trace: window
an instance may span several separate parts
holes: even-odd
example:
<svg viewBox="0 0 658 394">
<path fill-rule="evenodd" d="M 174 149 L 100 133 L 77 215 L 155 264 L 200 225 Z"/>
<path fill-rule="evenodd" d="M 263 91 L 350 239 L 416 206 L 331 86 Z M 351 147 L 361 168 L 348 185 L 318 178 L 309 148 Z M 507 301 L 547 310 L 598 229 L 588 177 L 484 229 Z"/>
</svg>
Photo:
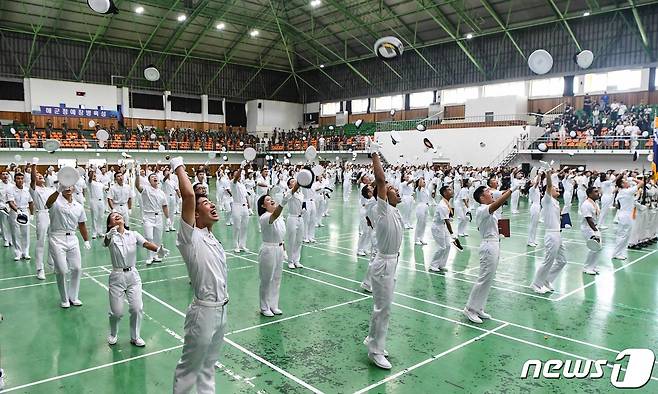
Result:
<svg viewBox="0 0 658 394">
<path fill-rule="evenodd" d="M 425 108 L 429 106 L 434 100 L 434 91 L 424 91 L 426 92 L 410 93 L 410 108 Z"/>
<path fill-rule="evenodd" d="M 340 103 L 338 102 L 330 102 L 332 103 L 327 103 L 321 104 L 321 112 L 322 116 L 332 116 L 339 112 L 340 108 Z"/>
<path fill-rule="evenodd" d="M 392 109 L 404 109 L 404 104 L 403 95 L 397 95 L 393 96 L 387 96 L 379 97 L 374 99 L 375 103 L 374 104 L 375 111 L 386 111 Z"/>
<path fill-rule="evenodd" d="M 458 104 L 465 103 L 466 100 L 478 98 L 479 94 L 479 90 L 478 87 L 467 87 L 465 88 L 450 89 L 442 91 L 442 104 Z"/>
<path fill-rule="evenodd" d="M 366 113 L 368 109 L 368 103 L 369 99 L 365 98 L 367 99 L 360 99 L 352 100 L 351 103 L 351 109 L 352 113 Z"/>
<path fill-rule="evenodd" d="M 586 74 L 584 80 L 584 93 L 598 92 L 602 92 L 607 90 L 607 76 L 606 72 L 601 74 Z"/>
<path fill-rule="evenodd" d="M 547 79 L 543 79 L 531 80 L 530 85 L 530 97 L 556 96 L 562 96 L 564 92 L 564 78 L 549 78 Z"/>
<path fill-rule="evenodd" d="M 635 70 L 624 70 L 609 72 L 607 75 L 607 80 L 608 90 L 613 91 L 619 91 L 637 89 L 641 88 L 642 70 L 637 69 Z"/>
<path fill-rule="evenodd" d="M 525 87 L 525 82 L 521 81 L 514 82 L 495 84 L 485 85 L 484 90 L 484 97 L 497 97 L 514 95 L 517 96 L 526 96 Z"/>
</svg>

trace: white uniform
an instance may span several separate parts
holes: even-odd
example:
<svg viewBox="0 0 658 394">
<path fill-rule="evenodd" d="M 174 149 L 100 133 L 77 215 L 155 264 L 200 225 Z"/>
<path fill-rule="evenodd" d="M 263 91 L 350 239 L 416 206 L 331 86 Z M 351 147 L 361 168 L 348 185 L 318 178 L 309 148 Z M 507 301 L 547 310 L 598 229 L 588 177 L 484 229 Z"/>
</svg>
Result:
<svg viewBox="0 0 658 394">
<path fill-rule="evenodd" d="M 460 193 L 455 193 L 454 204 L 455 204 L 455 208 L 454 212 L 457 223 L 457 227 L 456 231 L 459 236 L 467 236 L 467 228 L 468 222 L 466 212 L 467 214 L 467 209 L 464 201 L 468 199 L 468 195 L 469 191 L 468 188 L 462 187 L 459 192 Z"/>
<path fill-rule="evenodd" d="M 419 242 L 424 244 L 424 236 L 426 227 L 430 201 L 431 199 L 430 193 L 427 187 L 423 187 L 422 189 L 417 189 L 416 194 L 417 203 L 416 210 L 416 214 L 417 220 L 415 232 L 415 242 Z"/>
<path fill-rule="evenodd" d="M 637 191 L 637 186 L 634 186 L 618 190 L 617 199 L 620 205 L 618 212 L 618 221 L 615 250 L 612 257 L 627 258 L 627 249 L 633 224 L 632 212 L 635 204 L 635 194 Z"/>
<path fill-rule="evenodd" d="M 496 215 L 489 212 L 489 205 L 483 204 L 476 210 L 475 218 L 476 224 L 482 240 L 480 246 L 479 253 L 480 269 L 477 281 L 473 286 L 466 305 L 467 309 L 475 313 L 484 311 L 491 286 L 492 286 L 500 256 L 500 241 Z"/>
<path fill-rule="evenodd" d="M 87 221 L 83 206 L 73 199 L 70 204 L 65 198 L 60 195 L 55 201 L 49 210 L 50 219 L 49 238 L 49 251 L 53 260 L 60 298 L 62 303 L 67 303 L 70 301 L 77 301 L 80 283 L 81 269 L 81 257 L 78 239 L 75 232 L 79 224 Z M 66 275 L 70 270 L 71 276 L 69 285 L 66 284 Z"/>
<path fill-rule="evenodd" d="M 544 260 L 537 270 L 533 281 L 533 285 L 540 289 L 544 286 L 550 288 L 552 284 L 567 262 L 564 245 L 562 241 L 560 225 L 561 219 L 561 212 L 559 202 L 551 196 L 548 190 L 542 199 L 542 211 L 544 220 L 545 230 L 544 242 L 546 251 Z"/>
<path fill-rule="evenodd" d="M 108 195 L 108 199 L 112 200 L 113 206 L 113 211 L 121 214 L 123 218 L 125 223 L 129 223 L 129 214 L 128 201 L 131 197 L 132 193 L 131 187 L 125 183 L 123 185 L 115 184 L 111 186 Z"/>
<path fill-rule="evenodd" d="M 401 201 L 399 205 L 399 210 L 402 216 L 403 221 L 406 229 L 410 229 L 413 227 L 411 223 L 411 216 L 413 208 L 414 199 L 413 198 L 413 189 L 411 185 L 407 182 L 403 181 L 400 186 Z"/>
<path fill-rule="evenodd" d="M 10 187 L 7 193 L 7 202 L 12 202 L 16 205 L 17 211 L 11 210 L 9 218 L 12 229 L 15 260 L 22 258 L 30 258 L 29 254 L 30 240 L 30 230 L 29 221 L 26 225 L 21 225 L 16 222 L 17 214 L 25 214 L 29 218 L 30 216 L 29 205 L 33 200 L 27 186 L 24 185 L 21 189 L 15 186 Z"/>
<path fill-rule="evenodd" d="M 188 393 L 195 388 L 197 393 L 215 393 L 215 364 L 218 359 L 226 325 L 228 296 L 227 287 L 227 267 L 225 253 L 221 244 L 209 230 L 193 227 L 182 220 L 177 237 L 177 246 L 186 264 L 194 293 L 194 299 L 186 312 L 184 343 L 181 357 L 175 370 L 173 394 Z"/>
<path fill-rule="evenodd" d="M 140 338 L 140 329 L 143 316 L 142 287 L 141 278 L 136 268 L 136 254 L 137 246 L 143 246 L 146 240 L 142 235 L 134 231 L 124 230 L 123 234 L 117 233 L 111 236 L 108 247 L 110 251 L 112 267 L 108 282 L 110 310 L 109 314 L 110 336 L 117 337 L 118 323 L 123 315 L 124 295 L 128 301 L 130 317 L 130 333 L 132 341 Z"/>
<path fill-rule="evenodd" d="M 539 184 L 530 187 L 528 193 L 528 198 L 530 206 L 530 217 L 528 237 L 528 244 L 536 245 L 537 231 L 538 226 L 539 222 L 541 209 L 540 198 Z"/>
<path fill-rule="evenodd" d="M 105 186 L 103 183 L 93 179 L 89 184 L 88 189 L 89 201 L 91 217 L 91 222 L 92 238 L 103 235 L 105 232 L 105 217 L 104 213 L 105 209 Z"/>
<path fill-rule="evenodd" d="M 162 236 L 164 229 L 164 207 L 167 206 L 167 199 L 164 192 L 157 188 L 153 188 L 150 184 L 146 184 L 142 189 L 141 195 L 144 235 L 147 240 L 157 245 L 162 244 Z M 149 250 L 149 258 L 147 261 L 147 266 L 154 260 L 159 261 L 155 252 Z"/>
<path fill-rule="evenodd" d="M 302 206 L 304 198 L 302 192 L 299 191 L 290 197 L 287 196 L 292 192 L 289 190 L 284 197 L 284 199 L 288 199 L 287 210 L 288 208 L 286 224 L 286 246 L 289 259 L 289 263 L 293 264 L 297 267 L 301 267 L 300 260 L 302 241 L 305 232 Z"/>
<path fill-rule="evenodd" d="M 431 230 L 433 238 L 437 244 L 437 248 L 430 263 L 430 270 L 435 271 L 445 269 L 449 255 L 451 242 L 451 235 L 447 228 L 445 221 L 448 220 L 452 220 L 452 209 L 448 201 L 443 197 L 437 206 Z"/>
<path fill-rule="evenodd" d="M 74 199 L 82 205 L 84 206 L 85 199 L 84 195 L 84 191 L 87 187 L 85 180 L 83 176 L 79 177 L 75 185 L 74 186 L 74 191 L 73 195 Z"/>
<path fill-rule="evenodd" d="M 591 218 L 595 225 L 598 221 L 601 210 L 596 202 L 588 198 L 583 203 L 580 209 L 582 218 L 581 225 L 581 233 L 586 241 L 590 239 L 591 237 L 596 236 L 600 238 L 600 234 L 594 232 L 588 223 L 587 218 Z M 585 261 L 584 270 L 598 272 L 597 264 L 602 251 L 596 252 L 588 249 L 588 253 Z"/>
<path fill-rule="evenodd" d="M 3 238 L 5 242 L 4 246 L 7 247 L 11 245 L 13 240 L 12 231 L 10 223 L 9 215 L 0 212 L 0 225 L 2 232 Z M 14 185 L 10 183 L 0 182 L 0 209 L 10 210 L 7 204 L 7 194 Z"/>
<path fill-rule="evenodd" d="M 388 202 L 377 197 L 376 216 L 373 223 L 376 232 L 377 246 L 377 254 L 371 264 L 370 270 L 372 277 L 373 313 L 371 318 L 369 334 L 365 341 L 368 347 L 368 353 L 382 355 L 385 349 L 385 345 L 395 284 L 396 271 L 403 232 L 403 222 L 399 210 L 395 207 L 391 206 Z"/>
<path fill-rule="evenodd" d="M 32 196 L 36 220 L 36 237 L 35 258 L 35 262 L 37 273 L 44 268 L 45 246 L 46 246 L 47 234 L 50 223 L 49 211 L 46 206 L 46 202 L 49 196 L 56 191 L 52 188 L 35 185 L 35 189 L 30 189 L 30 193 Z M 52 256 L 48 255 L 48 262 L 49 266 L 53 266 Z"/>
<path fill-rule="evenodd" d="M 569 213 L 571 206 L 573 196 L 574 186 L 574 181 L 571 176 L 567 176 L 562 182 L 564 193 L 563 192 L 564 205 L 562 213 Z"/>
<path fill-rule="evenodd" d="M 272 223 L 269 222 L 272 214 L 268 212 L 264 212 L 259 218 L 262 235 L 262 244 L 259 253 L 259 267 L 260 285 L 259 289 L 260 303 L 260 309 L 261 313 L 269 311 L 274 314 L 279 314 L 281 313 L 278 307 L 279 301 L 279 294 L 284 257 L 284 246 L 283 241 L 285 234 L 285 224 L 282 218 L 278 218 Z"/>
<path fill-rule="evenodd" d="M 235 247 L 236 251 L 241 250 L 246 250 L 246 239 L 248 219 L 248 204 L 245 186 L 239 181 L 237 182 L 231 181 L 230 186 L 233 202 L 231 208 L 231 214 L 234 227 L 234 233 Z"/>
<path fill-rule="evenodd" d="M 352 174 L 352 170 L 345 170 L 343 173 L 343 179 L 342 183 L 343 189 L 343 201 L 348 203 L 349 199 L 352 185 L 352 179 L 351 181 Z"/>
<path fill-rule="evenodd" d="M 365 256 L 370 250 L 373 243 L 372 239 L 374 231 L 372 227 L 367 224 L 367 208 L 370 203 L 376 201 L 374 197 L 369 198 L 371 199 L 365 199 L 361 194 L 360 199 L 360 203 L 361 205 L 359 213 L 359 221 L 364 221 L 365 225 L 361 226 L 362 230 L 358 238 L 357 255 Z"/>
<path fill-rule="evenodd" d="M 304 242 L 315 242 L 315 236 L 316 226 L 315 226 L 317 218 L 315 200 L 316 194 L 312 188 L 303 188 L 302 192 L 304 196 L 304 203 L 305 209 L 303 213 L 304 225 L 305 229 L 304 234 Z"/>
<path fill-rule="evenodd" d="M 601 192 L 601 206 L 600 213 L 597 225 L 597 228 L 601 229 L 600 228 L 605 225 L 605 220 L 614 202 L 614 180 L 608 180 L 601 182 L 600 188 Z"/>
<path fill-rule="evenodd" d="M 174 231 L 173 218 L 173 214 L 178 212 L 178 188 L 179 190 L 178 182 L 178 178 L 170 175 L 168 178 L 162 181 L 162 190 L 164 193 L 167 201 L 167 205 L 170 213 L 170 217 L 169 218 L 166 226 L 168 231 Z"/>
<path fill-rule="evenodd" d="M 517 188 L 511 193 L 511 214 L 519 214 L 519 198 L 521 193 L 520 189 L 525 182 L 525 179 L 513 178 L 511 181 L 511 189 Z"/>
</svg>

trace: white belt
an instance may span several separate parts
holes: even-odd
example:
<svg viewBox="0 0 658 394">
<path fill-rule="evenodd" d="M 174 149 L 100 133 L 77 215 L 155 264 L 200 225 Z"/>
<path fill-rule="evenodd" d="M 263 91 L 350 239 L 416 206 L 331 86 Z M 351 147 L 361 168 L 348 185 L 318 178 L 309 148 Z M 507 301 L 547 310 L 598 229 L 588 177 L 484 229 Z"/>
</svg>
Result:
<svg viewBox="0 0 658 394">
<path fill-rule="evenodd" d="M 199 300 L 199 299 L 195 297 L 192 303 L 195 305 L 207 307 L 221 307 L 226 305 L 229 301 L 228 296 L 224 301 L 218 302 L 213 301 Z"/>
<path fill-rule="evenodd" d="M 157 216 L 161 213 L 155 212 L 145 212 L 142 214 L 147 215 L 152 215 Z"/>
<path fill-rule="evenodd" d="M 118 267 L 113 267 L 112 271 L 117 272 L 126 272 L 131 271 L 136 268 L 134 267 L 130 266 L 132 267 L 124 267 L 126 268 Z"/>
<path fill-rule="evenodd" d="M 545 229 L 545 233 L 559 233 L 563 230 L 557 229 Z"/>
<path fill-rule="evenodd" d="M 69 231 L 64 230 L 60 231 L 51 231 L 50 234 L 53 235 L 58 235 L 71 236 L 75 236 L 75 231 L 73 230 Z"/>
<path fill-rule="evenodd" d="M 49 213 L 49 210 L 47 209 L 39 209 L 41 210 L 36 210 L 35 213 Z"/>
<path fill-rule="evenodd" d="M 263 245 L 266 246 L 283 247 L 284 245 L 284 243 L 283 242 L 279 243 L 271 242 L 262 242 Z"/>
<path fill-rule="evenodd" d="M 385 254 L 378 252 L 376 253 L 377 257 L 385 258 L 389 259 L 390 257 L 391 259 L 393 258 L 397 259 L 399 257 L 399 253 L 393 254 Z"/>
<path fill-rule="evenodd" d="M 500 239 L 498 238 L 486 238 L 481 240 L 483 241 L 481 242 L 494 242 L 499 243 L 500 241 Z"/>
</svg>

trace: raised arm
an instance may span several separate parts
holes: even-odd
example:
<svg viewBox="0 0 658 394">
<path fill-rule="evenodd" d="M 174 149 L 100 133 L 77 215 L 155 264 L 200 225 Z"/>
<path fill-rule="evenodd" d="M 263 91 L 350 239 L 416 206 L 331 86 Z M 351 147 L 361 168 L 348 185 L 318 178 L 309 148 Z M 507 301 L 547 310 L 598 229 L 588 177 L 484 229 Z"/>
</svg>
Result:
<svg viewBox="0 0 658 394">
<path fill-rule="evenodd" d="M 372 156 L 373 170 L 375 177 L 375 181 L 377 188 L 377 192 L 378 196 L 377 197 L 383 200 L 387 200 L 386 183 L 385 175 L 379 156 L 380 155 L 376 152 L 371 155 Z"/>
<path fill-rule="evenodd" d="M 140 178 L 141 178 L 140 174 L 141 166 L 138 166 L 137 168 L 137 172 L 135 178 L 135 188 L 141 193 L 143 189 L 140 182 Z"/>
<path fill-rule="evenodd" d="M 178 157 L 171 159 L 170 165 L 173 172 L 177 175 L 179 183 L 179 188 L 182 200 L 182 210 L 181 217 L 184 222 L 191 226 L 195 226 L 195 215 L 196 199 L 192 185 L 187 175 L 182 157 Z"/>
<path fill-rule="evenodd" d="M 516 187 L 513 188 L 507 189 L 508 190 L 504 191 L 502 195 L 492 203 L 489 207 L 489 213 L 492 214 L 504 204 L 510 197 L 514 189 L 516 191 Z"/>
<path fill-rule="evenodd" d="M 299 187 L 299 186 L 295 181 L 295 184 L 291 190 L 290 194 L 286 193 L 284 195 L 282 202 L 277 207 L 270 217 L 269 222 L 271 224 L 280 216 L 283 210 L 283 209 L 293 195 L 298 191 Z"/>
</svg>

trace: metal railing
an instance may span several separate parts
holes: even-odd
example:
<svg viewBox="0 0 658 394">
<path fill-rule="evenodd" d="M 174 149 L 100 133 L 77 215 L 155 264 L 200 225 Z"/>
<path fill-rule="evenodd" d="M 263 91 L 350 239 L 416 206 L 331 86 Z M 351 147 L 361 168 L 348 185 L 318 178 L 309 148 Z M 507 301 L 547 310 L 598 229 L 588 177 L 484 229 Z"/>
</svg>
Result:
<svg viewBox="0 0 658 394">
<path fill-rule="evenodd" d="M 538 149 L 539 144 L 544 143 L 549 149 L 572 150 L 602 150 L 606 151 L 621 150 L 644 150 L 651 149 L 655 142 L 650 138 L 632 138 L 628 136 L 605 135 L 607 136 L 580 137 L 570 138 L 571 137 L 560 138 L 556 138 L 545 136 L 539 138 L 530 143 L 527 141 L 518 141 L 518 145 L 519 149 L 524 150 L 530 149 L 534 150 Z"/>
</svg>

